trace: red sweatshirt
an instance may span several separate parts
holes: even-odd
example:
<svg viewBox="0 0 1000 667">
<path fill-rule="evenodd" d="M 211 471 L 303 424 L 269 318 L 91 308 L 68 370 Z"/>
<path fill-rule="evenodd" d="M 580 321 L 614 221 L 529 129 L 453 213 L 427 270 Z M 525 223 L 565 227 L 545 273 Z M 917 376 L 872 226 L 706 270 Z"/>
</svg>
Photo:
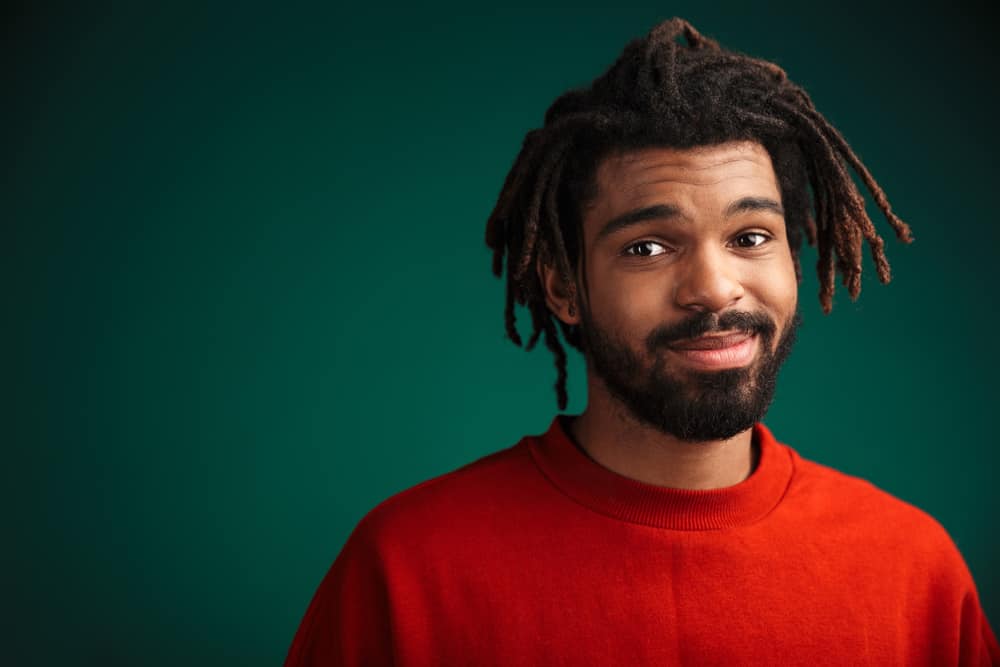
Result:
<svg viewBox="0 0 1000 667">
<path fill-rule="evenodd" d="M 293 641 L 286 665 L 526 666 L 699 665 L 1000 665 L 1000 649 L 983 613 L 970 573 L 945 530 L 926 514 L 860 480 L 805 460 L 758 424 L 753 435 L 760 448 L 759 466 L 746 481 L 725 489 L 697 491 L 662 488 L 624 478 L 596 464 L 568 438 L 558 418 L 547 432 L 397 495 L 378 506 L 360 522 L 320 586 Z"/>
</svg>

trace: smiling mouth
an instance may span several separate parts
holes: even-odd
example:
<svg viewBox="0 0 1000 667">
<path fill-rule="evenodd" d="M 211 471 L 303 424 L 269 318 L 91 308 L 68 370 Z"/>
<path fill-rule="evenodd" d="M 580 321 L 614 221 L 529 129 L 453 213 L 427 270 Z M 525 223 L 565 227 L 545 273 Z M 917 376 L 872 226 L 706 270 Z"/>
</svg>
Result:
<svg viewBox="0 0 1000 667">
<path fill-rule="evenodd" d="M 717 369 L 741 367 L 750 363 L 756 355 L 759 337 L 755 333 L 734 332 L 717 335 L 713 335 L 679 341 L 669 346 L 670 350 L 691 365 L 706 369 Z"/>
</svg>

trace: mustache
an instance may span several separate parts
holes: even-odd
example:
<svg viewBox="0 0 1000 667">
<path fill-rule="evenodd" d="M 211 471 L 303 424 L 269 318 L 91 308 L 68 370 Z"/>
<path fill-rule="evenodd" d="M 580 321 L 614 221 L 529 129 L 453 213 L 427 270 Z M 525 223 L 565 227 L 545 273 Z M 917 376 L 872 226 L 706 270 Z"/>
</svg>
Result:
<svg viewBox="0 0 1000 667">
<path fill-rule="evenodd" d="M 660 348 L 669 346 L 677 342 L 702 336 L 711 332 L 736 331 L 747 334 L 759 334 L 765 342 L 769 342 L 777 330 L 777 326 L 769 316 L 761 312 L 737 311 L 728 311 L 722 314 L 711 312 L 702 312 L 680 322 L 668 325 L 663 325 L 653 330 L 646 339 L 646 346 L 651 353 Z"/>
</svg>

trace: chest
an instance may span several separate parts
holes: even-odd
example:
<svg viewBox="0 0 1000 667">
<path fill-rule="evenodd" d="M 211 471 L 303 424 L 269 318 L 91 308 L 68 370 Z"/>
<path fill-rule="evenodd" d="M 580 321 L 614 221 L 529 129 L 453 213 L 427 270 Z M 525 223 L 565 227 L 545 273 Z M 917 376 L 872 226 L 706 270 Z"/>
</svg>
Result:
<svg viewBox="0 0 1000 667">
<path fill-rule="evenodd" d="M 463 664 L 462 656 L 483 655 L 477 664 L 517 665 L 754 664 L 912 664 L 914 627 L 922 638 L 934 634 L 933 622 L 920 598 L 929 593 L 895 564 L 825 543 L 823 539 L 780 539 L 766 535 L 731 535 L 726 539 L 703 539 L 688 534 L 654 535 L 642 531 L 612 535 L 576 534 L 569 529 L 559 539 L 523 537 L 515 543 L 472 544 L 441 556 L 439 564 L 397 584 L 389 594 L 397 614 L 395 625 L 410 646 L 399 646 L 399 652 L 436 657 L 437 664 Z"/>
</svg>

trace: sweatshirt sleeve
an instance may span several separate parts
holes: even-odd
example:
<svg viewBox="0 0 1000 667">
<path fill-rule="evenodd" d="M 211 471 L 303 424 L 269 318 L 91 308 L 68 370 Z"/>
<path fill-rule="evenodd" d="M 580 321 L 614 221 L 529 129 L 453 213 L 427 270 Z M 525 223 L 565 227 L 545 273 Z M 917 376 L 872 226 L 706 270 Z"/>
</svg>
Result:
<svg viewBox="0 0 1000 667">
<path fill-rule="evenodd" d="M 285 667 L 347 666 L 393 665 L 392 646 L 386 587 L 379 558 L 366 529 L 366 522 L 362 521 L 348 540 L 317 590 L 296 633 L 285 662 Z"/>
<path fill-rule="evenodd" d="M 982 609 L 977 594 L 973 591 L 964 596 L 961 614 L 961 633 L 960 656 L 959 665 L 964 666 L 988 667 L 994 665 L 1000 665 L 1000 645 Z"/>
</svg>

